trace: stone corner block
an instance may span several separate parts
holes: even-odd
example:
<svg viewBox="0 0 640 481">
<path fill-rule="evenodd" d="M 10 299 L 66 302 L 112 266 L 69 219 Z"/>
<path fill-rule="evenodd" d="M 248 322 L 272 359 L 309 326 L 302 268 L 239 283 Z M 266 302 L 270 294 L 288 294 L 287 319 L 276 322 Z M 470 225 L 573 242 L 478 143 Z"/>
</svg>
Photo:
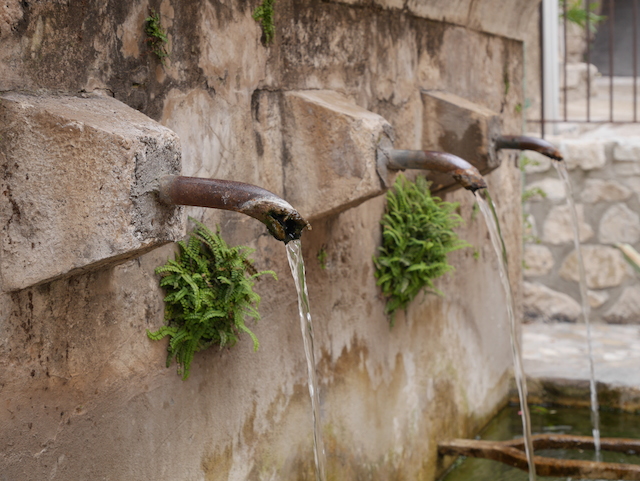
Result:
<svg viewBox="0 0 640 481">
<path fill-rule="evenodd" d="M 0 268 L 3 291 L 17 290 L 132 258 L 160 245 L 184 236 L 184 223 L 181 209 L 163 206 L 156 201 L 156 180 L 164 174 L 180 174 L 181 162 L 180 142 L 176 134 L 139 112 L 112 98 L 33 95 L 6 93 L 0 97 L 0 164 L 3 174 L 0 183 Z"/>
<path fill-rule="evenodd" d="M 281 94 L 281 113 L 284 127 L 283 138 L 286 146 L 284 160 L 284 197 L 306 218 L 311 220 L 342 212 L 384 192 L 385 188 L 376 170 L 376 151 L 381 141 L 393 142 L 392 126 L 381 116 L 358 106 L 343 95 L 333 91 L 313 90 L 308 91 L 289 91 Z"/>
<path fill-rule="evenodd" d="M 426 150 L 434 150 L 447 152 L 462 158 L 476 167 L 483 174 L 487 174 L 501 165 L 501 156 L 497 155 L 493 147 L 493 141 L 501 133 L 502 121 L 499 114 L 487 108 L 444 90 L 421 90 L 423 109 L 422 147 Z M 433 181 L 433 190 L 447 189 L 456 182 L 449 175 L 433 173 L 429 175 L 429 179 Z"/>
<path fill-rule="evenodd" d="M 617 139 L 614 145 L 613 152 L 613 160 L 620 162 L 640 162 L 640 141 L 635 139 Z"/>
</svg>

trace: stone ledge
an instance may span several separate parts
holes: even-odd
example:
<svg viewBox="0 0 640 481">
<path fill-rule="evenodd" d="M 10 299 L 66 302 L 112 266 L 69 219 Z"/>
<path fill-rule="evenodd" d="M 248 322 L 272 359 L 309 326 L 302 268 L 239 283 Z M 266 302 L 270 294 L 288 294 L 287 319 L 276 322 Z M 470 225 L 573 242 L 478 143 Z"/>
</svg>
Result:
<svg viewBox="0 0 640 481">
<path fill-rule="evenodd" d="M 41 96 L 9 93 L 0 96 L 0 165 L 3 175 L 0 181 L 0 239 L 2 290 L 16 290 L 135 257 L 157 246 L 181 238 L 185 232 L 180 209 L 162 206 L 155 199 L 155 181 L 162 175 L 179 173 L 181 164 L 180 144 L 176 134 L 139 112 L 112 98 L 102 97 Z"/>
</svg>

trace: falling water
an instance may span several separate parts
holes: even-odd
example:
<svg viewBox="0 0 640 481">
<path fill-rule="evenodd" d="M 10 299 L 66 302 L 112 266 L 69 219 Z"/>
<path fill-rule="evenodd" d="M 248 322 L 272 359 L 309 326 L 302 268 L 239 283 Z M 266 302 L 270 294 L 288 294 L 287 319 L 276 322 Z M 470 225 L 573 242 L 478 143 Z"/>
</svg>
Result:
<svg viewBox="0 0 640 481">
<path fill-rule="evenodd" d="M 530 415 L 527 403 L 528 392 L 523 368 L 520 341 L 517 334 L 513 296 L 507 269 L 507 254 L 495 208 L 487 189 L 474 192 L 490 233 L 491 241 L 498 258 L 500 278 L 506 295 L 506 301 L 510 327 L 512 353 L 514 364 L 514 373 L 518 391 L 522 416 L 523 432 L 525 443 L 525 451 L 529 469 L 529 481 L 536 481 L 535 465 L 533 459 L 534 453 L 531 434 L 531 426 Z"/>
<path fill-rule="evenodd" d="M 572 221 L 575 247 L 578 262 L 580 291 L 583 317 L 586 328 L 590 376 L 591 415 L 596 461 L 601 461 L 599 418 L 599 411 L 595 377 L 590 320 L 590 306 L 588 301 L 588 297 L 585 271 L 580 244 L 579 227 L 576 209 L 575 207 L 571 185 L 566 166 L 564 162 L 553 162 L 554 166 L 563 182 Z"/>
<path fill-rule="evenodd" d="M 289 265 L 293 276 L 298 296 L 299 316 L 307 363 L 309 392 L 311 400 L 314 431 L 314 455 L 316 467 L 316 481 L 325 481 L 325 455 L 321 427 L 317 376 L 315 364 L 312 319 L 310 313 L 304 263 L 300 239 L 288 243 L 286 247 Z"/>
</svg>

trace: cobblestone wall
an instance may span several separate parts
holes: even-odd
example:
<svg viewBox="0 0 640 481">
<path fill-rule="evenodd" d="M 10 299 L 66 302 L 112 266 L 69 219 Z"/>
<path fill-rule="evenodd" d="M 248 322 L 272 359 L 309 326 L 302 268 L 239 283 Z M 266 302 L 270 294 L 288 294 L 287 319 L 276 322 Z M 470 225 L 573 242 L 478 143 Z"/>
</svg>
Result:
<svg viewBox="0 0 640 481">
<path fill-rule="evenodd" d="M 585 266 L 592 321 L 620 324 L 640 324 L 640 282 L 615 244 L 626 243 L 638 250 L 640 245 L 640 137 L 597 137 L 593 134 L 588 137 L 558 141 L 570 174 L 579 220 L 579 229 Z M 576 322 L 580 316 L 579 276 L 571 223 L 564 188 L 549 159 L 527 152 L 524 170 L 525 190 L 531 197 L 525 202 L 524 307 L 525 320 L 551 322 Z"/>
</svg>

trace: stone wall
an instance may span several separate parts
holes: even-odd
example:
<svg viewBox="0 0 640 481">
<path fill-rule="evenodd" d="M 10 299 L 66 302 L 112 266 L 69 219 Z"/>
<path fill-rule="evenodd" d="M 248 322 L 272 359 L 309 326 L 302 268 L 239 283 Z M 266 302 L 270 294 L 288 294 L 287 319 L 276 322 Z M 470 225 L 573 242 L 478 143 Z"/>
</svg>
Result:
<svg viewBox="0 0 640 481">
<path fill-rule="evenodd" d="M 0 8 L 0 90 L 11 97 L 19 90 L 37 96 L 111 97 L 178 134 L 183 174 L 251 182 L 289 199 L 309 188 L 303 181 L 284 183 L 291 161 L 277 109 L 263 108 L 260 99 L 272 93 L 315 90 L 335 91 L 360 108 L 383 117 L 395 130 L 396 148 L 438 148 L 424 143 L 422 89 L 443 89 L 499 114 L 506 133 L 518 133 L 522 122 L 524 56 L 521 34 L 531 22 L 538 2 L 467 1 L 405 2 L 390 0 L 323 1 L 279 0 L 276 4 L 276 39 L 268 46 L 251 14 L 259 2 L 242 0 L 33 1 L 6 0 Z M 14 481 L 51 479 L 290 480 L 313 479 L 311 416 L 296 302 L 284 250 L 254 218 L 190 207 L 185 213 L 220 229 L 229 243 L 254 246 L 257 269 L 275 269 L 280 279 L 259 282 L 261 320 L 254 329 L 262 344 L 255 354 L 246 339 L 230 350 L 213 349 L 197 354 L 187 382 L 165 367 L 166 343 L 149 341 L 145 331 L 163 325 L 163 294 L 153 270 L 173 255 L 175 247 L 166 235 L 132 259 L 123 253 L 92 264 L 90 271 L 54 270 L 32 285 L 14 284 L 0 293 L 0 479 Z M 461 202 L 460 213 L 467 221 L 459 235 L 475 246 L 450 256 L 457 272 L 437 281 L 445 297 L 427 295 L 415 301 L 390 330 L 370 261 L 382 239 L 379 222 L 385 206 L 382 195 L 320 215 L 303 238 L 312 311 L 314 315 L 322 413 L 330 476 L 334 479 L 433 479 L 449 460 L 437 459 L 438 440 L 473 435 L 507 399 L 511 361 L 504 297 L 485 225 L 473 216 L 473 196 L 459 190 L 446 195 L 446 200 Z M 520 176 L 513 160 L 504 155 L 502 166 L 488 176 L 510 254 L 510 268 L 518 299 L 521 251 Z M 0 197 L 0 238 L 9 246 L 8 230 L 22 215 L 21 205 L 47 219 L 47 203 L 30 204 L 28 172 L 13 150 L 0 152 L 3 191 Z M 86 196 L 113 206 L 130 205 L 127 198 L 115 204 L 87 170 L 85 182 L 80 181 L 61 189 L 56 198 L 70 212 L 80 213 Z M 163 65 L 150 51 L 142 26 L 151 8 L 159 13 L 168 35 L 170 56 Z M 132 196 L 137 195 L 132 157 L 121 171 Z M 81 167 L 88 160 L 74 155 L 71 137 L 63 137 L 55 152 L 67 152 Z M 316 169 L 328 176 L 317 179 L 322 187 L 341 181 L 340 169 Z M 123 194 L 110 166 L 101 165 L 111 191 Z M 319 153 L 330 139 L 321 131 L 308 137 Z M 294 160 L 320 168 L 327 159 L 319 156 Z M 9 187 L 20 181 L 22 204 L 15 203 Z M 41 253 L 55 261 L 59 242 Z M 29 233 L 24 227 L 15 238 L 28 243 Z M 316 260 L 320 251 L 327 252 L 325 268 Z M 48 124 L 61 132 L 69 125 Z M 3 264 L 4 274 L 16 264 Z"/>
<path fill-rule="evenodd" d="M 640 282 L 618 248 L 614 247 L 618 243 L 626 243 L 640 250 L 640 143 L 636 137 L 625 137 L 605 132 L 600 134 L 596 131 L 575 139 L 557 140 L 566 157 L 578 213 L 582 246 L 591 311 L 591 318 L 594 322 L 621 323 L 640 323 Z M 529 219 L 524 261 L 525 285 L 524 289 L 525 319 L 546 321 L 575 322 L 581 314 L 578 283 L 578 271 L 571 224 L 563 186 L 549 160 L 531 153 L 526 153 L 537 164 L 526 166 L 526 189 L 541 189 L 547 196 L 536 195 L 524 206 Z"/>
</svg>

